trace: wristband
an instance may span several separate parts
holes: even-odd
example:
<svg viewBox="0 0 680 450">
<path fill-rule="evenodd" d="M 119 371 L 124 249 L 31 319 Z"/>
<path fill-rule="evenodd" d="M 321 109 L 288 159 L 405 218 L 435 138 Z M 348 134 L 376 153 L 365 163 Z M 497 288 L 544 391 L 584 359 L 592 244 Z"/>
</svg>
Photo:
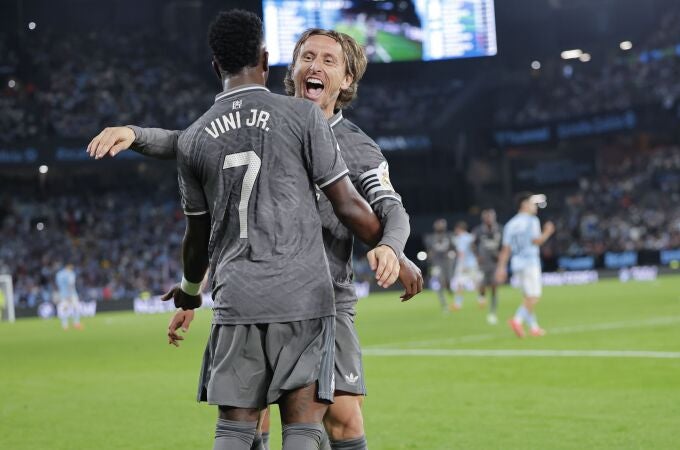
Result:
<svg viewBox="0 0 680 450">
<path fill-rule="evenodd" d="M 200 287 L 201 283 L 194 283 L 189 281 L 184 277 L 183 277 L 180 285 L 180 289 L 186 294 L 191 296 L 195 296 L 199 295 L 200 291 Z"/>
</svg>

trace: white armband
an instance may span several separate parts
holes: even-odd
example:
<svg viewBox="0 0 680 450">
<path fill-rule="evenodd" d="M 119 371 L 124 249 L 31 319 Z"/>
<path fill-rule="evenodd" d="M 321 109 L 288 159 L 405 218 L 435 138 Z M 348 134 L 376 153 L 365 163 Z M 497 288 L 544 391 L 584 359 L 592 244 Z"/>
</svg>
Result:
<svg viewBox="0 0 680 450">
<path fill-rule="evenodd" d="M 199 295 L 201 283 L 195 283 L 188 281 L 184 276 L 181 282 L 180 289 L 186 294 L 191 296 L 195 296 Z"/>
</svg>

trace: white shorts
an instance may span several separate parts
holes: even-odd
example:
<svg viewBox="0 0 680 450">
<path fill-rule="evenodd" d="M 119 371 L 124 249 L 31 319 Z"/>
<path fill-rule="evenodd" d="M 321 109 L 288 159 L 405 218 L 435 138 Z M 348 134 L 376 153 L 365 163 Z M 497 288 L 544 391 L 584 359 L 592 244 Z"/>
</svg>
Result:
<svg viewBox="0 0 680 450">
<path fill-rule="evenodd" d="M 460 271 L 456 271 L 453 281 L 454 290 L 457 290 L 459 288 L 463 288 L 472 291 L 476 289 L 481 277 L 479 276 L 481 275 L 477 267 L 463 267 Z"/>
<path fill-rule="evenodd" d="M 63 317 L 72 315 L 78 311 L 79 305 L 79 300 L 78 296 L 72 296 L 64 298 L 60 298 L 60 300 L 57 304 L 57 312 L 59 317 Z"/>
<path fill-rule="evenodd" d="M 525 297 L 540 298 L 542 294 L 542 277 L 541 268 L 538 266 L 530 266 L 515 272 L 519 282 L 519 285 L 522 290 Z"/>
</svg>

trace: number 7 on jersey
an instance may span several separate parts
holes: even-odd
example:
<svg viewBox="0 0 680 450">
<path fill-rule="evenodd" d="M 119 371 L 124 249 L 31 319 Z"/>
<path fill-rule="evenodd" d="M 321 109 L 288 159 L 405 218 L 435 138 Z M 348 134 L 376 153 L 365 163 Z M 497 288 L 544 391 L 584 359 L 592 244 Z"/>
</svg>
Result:
<svg viewBox="0 0 680 450">
<path fill-rule="evenodd" d="M 248 218 L 248 206 L 250 197 L 261 166 L 261 160 L 257 154 L 253 151 L 248 151 L 227 155 L 224 160 L 223 169 L 233 168 L 247 165 L 248 167 L 244 175 L 241 191 L 241 195 L 238 209 L 239 213 L 240 234 L 239 238 L 248 238 L 248 232 L 247 228 Z"/>
</svg>

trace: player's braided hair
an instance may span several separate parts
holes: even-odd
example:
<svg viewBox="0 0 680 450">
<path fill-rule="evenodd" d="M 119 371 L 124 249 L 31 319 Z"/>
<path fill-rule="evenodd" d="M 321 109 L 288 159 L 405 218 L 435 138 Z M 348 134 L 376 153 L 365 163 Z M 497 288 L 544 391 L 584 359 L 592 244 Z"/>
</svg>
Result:
<svg viewBox="0 0 680 450">
<path fill-rule="evenodd" d="M 253 67 L 257 65 L 263 40 L 263 32 L 262 23 L 259 17 L 253 13 L 243 10 L 233 9 L 219 13 L 210 26 L 208 36 L 208 41 L 214 57 L 223 72 L 230 74 L 236 74 L 246 67 Z"/>
<path fill-rule="evenodd" d="M 293 58 L 291 63 L 288 68 L 284 81 L 286 94 L 291 96 L 295 94 L 295 86 L 293 78 L 293 70 L 302 46 L 306 40 L 315 35 L 321 35 L 329 37 L 333 39 L 341 45 L 344 57 L 346 72 L 352 76 L 352 82 L 346 91 L 342 89 L 336 101 L 334 109 L 342 109 L 350 105 L 352 101 L 356 98 L 358 90 L 358 84 L 365 72 L 367 65 L 367 59 L 363 48 L 349 35 L 332 30 L 328 30 L 316 28 L 312 28 L 305 31 L 298 40 L 294 49 Z"/>
</svg>

